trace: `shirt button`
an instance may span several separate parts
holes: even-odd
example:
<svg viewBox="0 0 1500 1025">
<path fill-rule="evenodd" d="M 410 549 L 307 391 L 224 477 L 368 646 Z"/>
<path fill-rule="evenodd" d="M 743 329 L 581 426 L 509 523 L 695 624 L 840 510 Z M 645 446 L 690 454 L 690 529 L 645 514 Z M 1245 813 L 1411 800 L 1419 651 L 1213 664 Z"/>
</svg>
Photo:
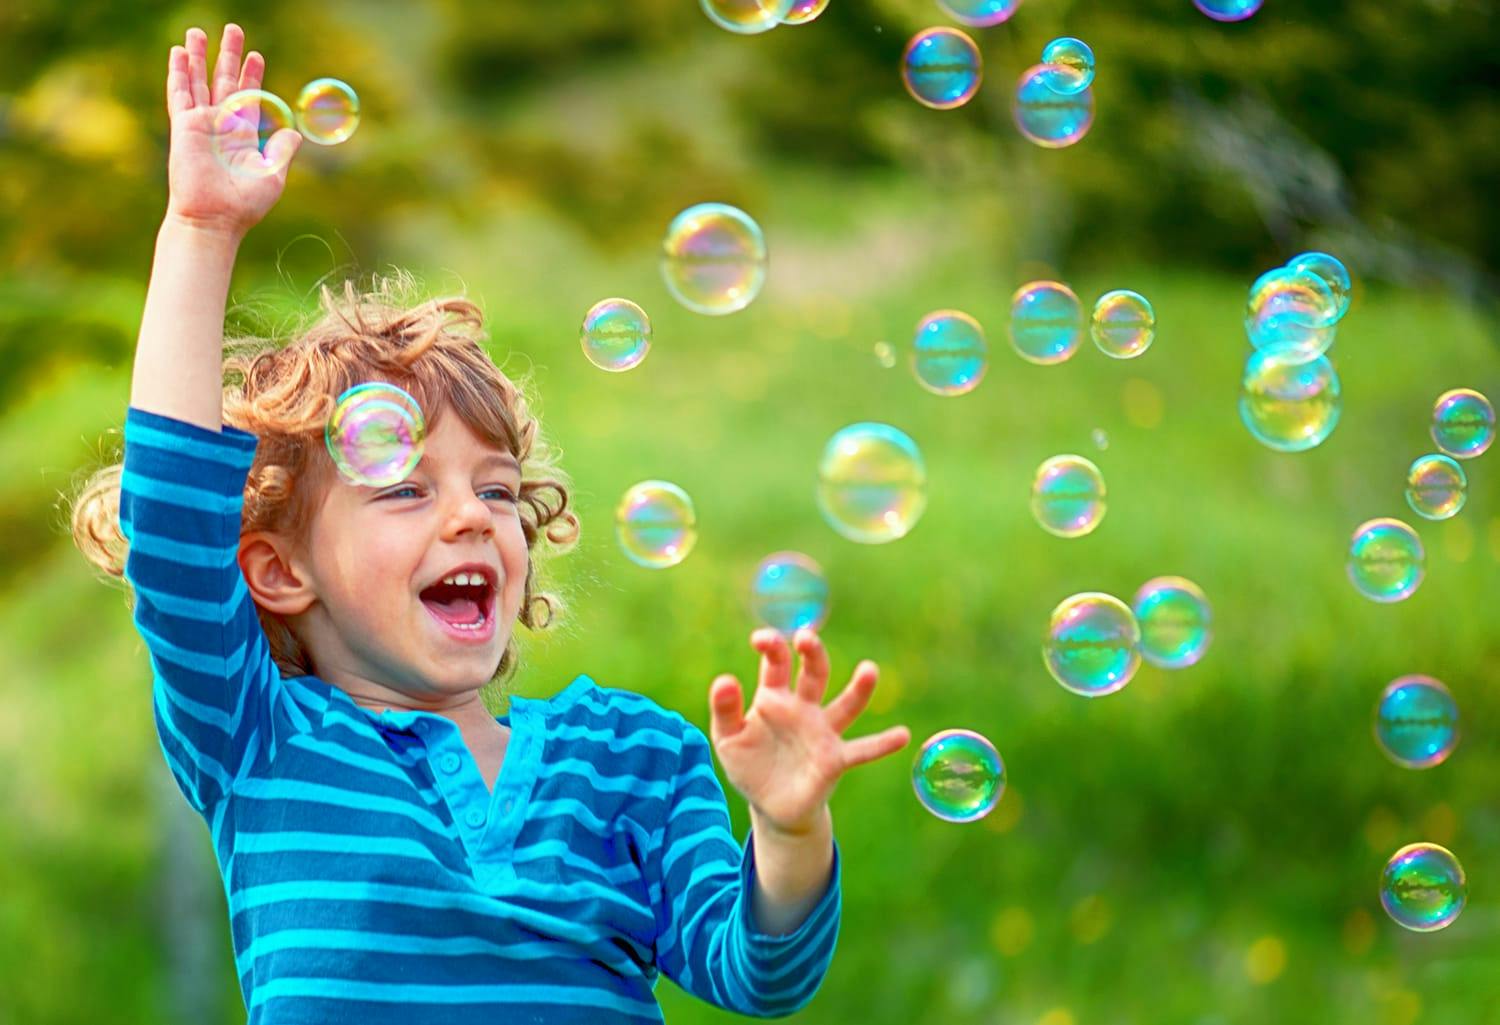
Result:
<svg viewBox="0 0 1500 1025">
<path fill-rule="evenodd" d="M 453 753 L 444 754 L 440 764 L 443 771 L 450 774 L 456 772 L 460 763 L 459 757 Z"/>
<path fill-rule="evenodd" d="M 477 809 L 471 809 L 466 816 L 466 821 L 469 826 L 477 828 L 483 823 L 485 817 L 483 812 Z"/>
</svg>

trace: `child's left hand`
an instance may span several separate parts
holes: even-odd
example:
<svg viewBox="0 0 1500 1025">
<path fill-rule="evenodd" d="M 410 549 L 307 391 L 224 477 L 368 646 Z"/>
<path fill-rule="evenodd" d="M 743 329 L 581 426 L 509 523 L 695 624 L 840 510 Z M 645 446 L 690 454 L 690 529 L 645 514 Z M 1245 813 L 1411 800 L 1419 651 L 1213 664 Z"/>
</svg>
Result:
<svg viewBox="0 0 1500 1025">
<path fill-rule="evenodd" d="M 905 726 L 894 726 L 880 733 L 845 741 L 841 735 L 865 709 L 876 683 L 879 668 L 870 660 L 860 662 L 845 689 L 824 708 L 822 703 L 830 670 L 826 650 L 814 630 L 804 628 L 796 633 L 793 643 L 802 657 L 795 689 L 789 687 L 791 655 L 786 639 L 775 629 L 760 629 L 751 634 L 751 645 L 762 654 L 758 687 L 750 711 L 746 715 L 739 680 L 729 673 L 716 678 L 710 688 L 711 740 L 730 781 L 768 825 L 793 835 L 813 827 L 840 777 L 849 768 L 887 756 L 906 746 L 911 734 Z"/>
</svg>

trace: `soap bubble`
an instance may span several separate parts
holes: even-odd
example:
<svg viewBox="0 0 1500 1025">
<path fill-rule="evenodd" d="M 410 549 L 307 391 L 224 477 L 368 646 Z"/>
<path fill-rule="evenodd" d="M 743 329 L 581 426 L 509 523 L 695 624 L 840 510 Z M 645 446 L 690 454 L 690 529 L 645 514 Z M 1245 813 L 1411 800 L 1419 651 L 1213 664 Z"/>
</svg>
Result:
<svg viewBox="0 0 1500 1025">
<path fill-rule="evenodd" d="M 1194 4 L 1200 12 L 1215 20 L 1222 22 L 1234 22 L 1247 19 L 1259 11 L 1265 0 L 1193 0 Z"/>
<path fill-rule="evenodd" d="M 421 460 L 424 449 L 426 430 L 425 418 L 415 399 L 402 388 L 386 382 L 368 382 L 351 387 L 339 396 L 325 428 L 325 445 L 339 474 L 346 482 L 357 486 L 382 487 L 405 480 Z"/>
<path fill-rule="evenodd" d="M 623 372 L 636 366 L 645 358 L 651 343 L 652 330 L 649 318 L 641 307 L 627 299 L 611 298 L 596 303 L 586 314 L 580 334 L 583 351 L 590 362 L 601 369 L 612 372 Z"/>
<path fill-rule="evenodd" d="M 896 364 L 896 352 L 894 346 L 885 341 L 878 341 L 874 347 L 874 355 L 879 366 L 884 369 L 892 369 Z"/>
<path fill-rule="evenodd" d="M 1021 5 L 1022 0 L 938 0 L 938 6 L 959 22 L 974 27 L 990 27 L 1007 21 Z"/>
<path fill-rule="evenodd" d="M 1391 518 L 1376 518 L 1361 524 L 1352 536 L 1347 565 L 1348 574 L 1356 589 L 1366 597 L 1376 602 L 1389 603 L 1403 600 L 1415 592 L 1425 573 L 1425 552 L 1417 533 L 1404 522 Z"/>
<path fill-rule="evenodd" d="M 926 316 L 916 327 L 913 345 L 912 366 L 919 382 L 925 389 L 940 395 L 957 395 L 969 392 L 978 386 L 987 369 L 987 346 L 982 327 L 972 316 L 957 310 L 940 310 Z"/>
<path fill-rule="evenodd" d="M 925 463 L 914 441 L 902 431 L 888 424 L 864 422 L 842 428 L 830 439 L 820 460 L 817 498 L 819 509 L 831 527 L 849 540 L 869 544 L 885 543 L 905 536 L 915 525 L 927 505 Z"/>
<path fill-rule="evenodd" d="M 1058 281 L 1033 281 L 1022 286 L 1013 296 L 1009 329 L 1012 345 L 1022 358 L 1035 364 L 1049 365 L 1066 361 L 1075 353 L 1083 335 L 1084 318 L 1078 297 L 1068 286 Z"/>
<path fill-rule="evenodd" d="M 829 599 L 829 585 L 820 566 L 808 556 L 799 552 L 781 551 L 768 556 L 759 564 L 752 579 L 751 594 L 752 613 L 758 621 L 790 636 L 803 627 L 818 629 L 827 620 Z"/>
<path fill-rule="evenodd" d="M 1161 668 L 1176 669 L 1194 665 L 1201 659 L 1211 640 L 1211 614 L 1206 596 L 1196 584 L 1182 577 L 1164 576 L 1147 581 L 1134 596 L 1133 610 L 1141 632 L 1140 651 L 1146 660 Z"/>
<path fill-rule="evenodd" d="M 1386 755 L 1399 765 L 1415 769 L 1429 768 L 1444 762 L 1456 747 L 1459 738 L 1457 705 L 1447 687 L 1433 677 L 1422 675 L 1408 675 L 1396 679 L 1386 687 L 1375 708 L 1374 730 L 1377 741 Z"/>
<path fill-rule="evenodd" d="M 1255 348 L 1291 362 L 1305 362 L 1322 355 L 1333 343 L 1336 333 L 1338 302 L 1323 279 L 1309 270 L 1294 270 L 1283 266 L 1263 274 L 1252 286 L 1248 296 L 1245 320 L 1246 334 Z"/>
<path fill-rule="evenodd" d="M 1420 457 L 1411 464 L 1407 475 L 1406 498 L 1412 509 L 1425 518 L 1432 520 L 1443 520 L 1452 517 L 1462 509 L 1467 496 L 1467 477 L 1462 467 L 1453 459 L 1444 455 L 1431 454 Z"/>
<path fill-rule="evenodd" d="M 1134 358 L 1149 349 L 1155 335 L 1155 319 L 1154 310 L 1148 300 L 1137 292 L 1126 290 L 1113 290 L 1102 295 L 1095 304 L 1091 321 L 1091 334 L 1098 348 L 1107 355 L 1119 359 Z"/>
<path fill-rule="evenodd" d="M 1472 389 L 1460 388 L 1445 392 L 1436 401 L 1432 417 L 1431 434 L 1440 451 L 1459 459 L 1473 458 L 1485 452 L 1494 441 L 1496 421 L 1494 408 L 1484 395 Z"/>
<path fill-rule="evenodd" d="M 654 569 L 672 567 L 683 561 L 693 548 L 697 539 L 696 514 L 691 498 L 676 484 L 658 480 L 648 480 L 637 483 L 627 490 L 616 507 L 617 538 L 625 555 L 638 565 Z"/>
<path fill-rule="evenodd" d="M 1062 65 L 1078 73 L 1072 76 L 1059 76 L 1051 83 L 1054 90 L 1067 95 L 1079 92 L 1091 85 L 1095 75 L 1095 56 L 1088 44 L 1074 37 L 1062 37 L 1054 40 L 1045 47 L 1041 56 L 1043 64 Z"/>
<path fill-rule="evenodd" d="M 1131 609 L 1116 597 L 1105 593 L 1088 592 L 1073 595 L 1059 604 L 1053 611 L 1043 649 L 1044 662 L 1049 672 L 1066 689 L 1087 697 L 1101 696 L 1121 690 L 1134 675 L 1141 661 L 1139 650 L 1140 628 Z"/>
<path fill-rule="evenodd" d="M 790 10 L 783 19 L 783 24 L 796 25 L 805 24 L 814 20 L 827 8 L 829 0 L 794 0 Z"/>
<path fill-rule="evenodd" d="M 992 743 L 977 732 L 960 729 L 948 729 L 935 734 L 924 743 L 914 760 L 912 775 L 914 789 L 921 803 L 935 816 L 949 822 L 973 822 L 990 813 L 999 802 L 1007 783 L 1004 764 Z"/>
<path fill-rule="evenodd" d="M 1466 874 L 1452 852 L 1439 845 L 1424 842 L 1403 846 L 1389 860 L 1382 873 L 1380 894 L 1382 905 L 1396 923 L 1412 931 L 1431 932 L 1452 924 L 1463 909 L 1468 893 Z"/>
<path fill-rule="evenodd" d="M 1347 269 L 1342 262 L 1330 254 L 1319 252 L 1306 252 L 1295 257 L 1285 265 L 1288 269 L 1313 273 L 1323 281 L 1335 300 L 1335 321 L 1342 319 L 1347 312 L 1351 299 L 1352 281 Z"/>
<path fill-rule="evenodd" d="M 682 305 L 695 312 L 711 315 L 725 315 L 747 307 L 760 292 L 767 274 L 767 248 L 760 226 L 741 209 L 722 203 L 701 203 L 685 209 L 672 220 L 663 243 L 662 272 L 669 291 Z"/>
<path fill-rule="evenodd" d="M 1255 438 L 1267 447 L 1284 452 L 1304 451 L 1320 444 L 1333 432 L 1341 413 L 1341 391 L 1339 379 L 1330 361 L 1324 356 L 1305 362 L 1293 362 L 1257 349 L 1248 359 L 1243 378 L 1239 407 L 1242 420 Z"/>
<path fill-rule="evenodd" d="M 1094 118 L 1094 100 L 1091 87 L 1078 85 L 1083 76 L 1069 66 L 1043 63 L 1031 66 L 1019 77 L 1012 106 L 1013 118 L 1022 135 L 1035 144 L 1047 148 L 1062 148 L 1075 144 L 1088 133 Z"/>
<path fill-rule="evenodd" d="M 739 34 L 756 34 L 772 30 L 784 21 L 793 7 L 793 0 L 701 0 L 703 9 L 710 19 L 723 28 Z"/>
<path fill-rule="evenodd" d="M 296 103 L 297 124 L 303 136 L 312 142 L 322 145 L 334 145 L 345 141 L 353 134 L 360 121 L 360 101 L 353 88 L 341 80 L 325 77 L 308 82 L 299 93 Z"/>
<path fill-rule="evenodd" d="M 919 32 L 909 41 L 902 59 L 902 77 L 907 90 L 919 102 L 933 109 L 952 109 L 967 103 L 978 91 L 982 78 L 982 59 L 978 47 L 966 33 L 949 27 L 934 27 Z"/>
<path fill-rule="evenodd" d="M 233 93 L 221 102 L 214 114 L 211 127 L 211 147 L 217 161 L 232 174 L 242 177 L 270 177 L 284 169 L 293 155 L 288 136 L 283 136 L 279 142 L 272 142 L 280 131 L 294 130 L 292 110 L 278 95 L 259 89 L 246 89 Z"/>
<path fill-rule="evenodd" d="M 1074 538 L 1091 533 L 1101 522 L 1106 509 L 1106 490 L 1102 475 L 1095 464 L 1082 456 L 1068 454 L 1049 458 L 1038 467 L 1033 480 L 1031 495 L 1031 509 L 1036 520 L 1043 529 L 1059 537 Z"/>
</svg>

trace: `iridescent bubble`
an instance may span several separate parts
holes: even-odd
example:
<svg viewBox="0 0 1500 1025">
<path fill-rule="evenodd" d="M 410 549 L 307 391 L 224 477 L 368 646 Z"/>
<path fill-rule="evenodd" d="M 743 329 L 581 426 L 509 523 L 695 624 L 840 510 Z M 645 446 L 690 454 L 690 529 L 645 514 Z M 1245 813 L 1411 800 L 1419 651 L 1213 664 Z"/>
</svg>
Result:
<svg viewBox="0 0 1500 1025">
<path fill-rule="evenodd" d="M 971 315 L 955 310 L 940 310 L 927 315 L 916 327 L 913 344 L 912 365 L 919 382 L 925 389 L 940 395 L 957 395 L 969 392 L 978 386 L 987 369 L 987 343 L 981 326 Z"/>
<path fill-rule="evenodd" d="M 1320 444 L 1331 434 L 1339 419 L 1342 407 L 1340 381 L 1330 361 L 1324 355 L 1307 362 L 1289 362 L 1284 358 L 1257 349 L 1248 359 L 1243 378 L 1239 407 L 1242 420 L 1255 438 L 1267 447 L 1284 452 L 1304 451 Z"/>
<path fill-rule="evenodd" d="M 974 27 L 988 27 L 1000 24 L 1008 20 L 1021 5 L 1022 0 L 938 0 L 938 6 L 960 23 Z"/>
<path fill-rule="evenodd" d="M 663 242 L 662 272 L 668 289 L 681 304 L 695 312 L 711 315 L 724 315 L 743 309 L 758 296 L 767 275 L 767 246 L 759 225 L 742 210 L 724 203 L 701 203 L 683 210 L 671 223 Z"/>
<path fill-rule="evenodd" d="M 1406 498 L 1412 509 L 1425 518 L 1432 520 L 1446 520 L 1461 511 L 1467 496 L 1467 478 L 1464 470 L 1456 461 L 1445 455 L 1430 454 L 1420 457 L 1411 464 L 1407 475 Z"/>
<path fill-rule="evenodd" d="M 211 147 L 217 161 L 231 173 L 241 177 L 267 177 L 275 175 L 287 166 L 292 156 L 290 136 L 276 137 L 283 130 L 294 131 L 292 112 L 284 100 L 272 93 L 258 89 L 246 89 L 233 93 L 221 102 L 214 114 L 211 127 Z"/>
<path fill-rule="evenodd" d="M 796 25 L 806 24 L 817 18 L 827 7 L 830 0 L 794 0 L 790 10 L 783 20 L 783 24 Z"/>
<path fill-rule="evenodd" d="M 1022 286 L 1013 296 L 1009 329 L 1012 345 L 1021 357 L 1032 363 L 1047 365 L 1064 362 L 1074 354 L 1083 337 L 1084 319 L 1079 299 L 1067 285 L 1054 281 L 1035 281 Z"/>
<path fill-rule="evenodd" d="M 755 34 L 765 32 L 775 28 L 785 20 L 793 5 L 793 0 L 701 0 L 703 9 L 710 19 L 723 28 L 739 34 Z"/>
<path fill-rule="evenodd" d="M 909 42 L 902 57 L 902 77 L 907 91 L 919 102 L 933 109 L 952 109 L 967 103 L 978 91 L 982 78 L 982 59 L 978 47 L 968 35 L 960 30 L 946 27 L 935 27 L 918 32 Z"/>
<path fill-rule="evenodd" d="M 295 105 L 298 127 L 305 138 L 320 145 L 335 145 L 348 139 L 357 128 L 360 120 L 360 101 L 353 88 L 341 80 L 326 77 L 313 80 L 302 88 Z"/>
<path fill-rule="evenodd" d="M 1013 118 L 1022 135 L 1035 144 L 1047 148 L 1062 148 L 1075 144 L 1087 134 L 1094 120 L 1094 99 L 1091 87 L 1077 84 L 1082 77 L 1080 73 L 1065 65 L 1042 63 L 1028 68 L 1019 78 L 1012 106 Z"/>
<path fill-rule="evenodd" d="M 1043 64 L 1062 65 L 1077 72 L 1077 76 L 1061 76 L 1052 83 L 1053 89 L 1066 95 L 1076 93 L 1090 86 L 1095 76 L 1095 56 L 1090 46 L 1081 40 L 1073 37 L 1062 37 L 1052 41 L 1043 50 L 1041 58 Z"/>
<path fill-rule="evenodd" d="M 1006 785 L 1005 767 L 994 745 L 983 736 L 970 730 L 950 729 L 934 734 L 924 743 L 914 760 L 912 774 L 913 785 L 919 801 L 935 816 L 949 822 L 973 822 L 989 814 L 999 802 Z"/>
<path fill-rule="evenodd" d="M 1436 766 L 1446 760 L 1456 747 L 1459 737 L 1457 704 L 1447 687 L 1435 678 L 1423 675 L 1408 675 L 1396 679 L 1386 687 L 1377 704 L 1374 715 L 1374 733 L 1381 748 L 1394 762 L 1407 768 L 1420 769 Z"/>
<path fill-rule="evenodd" d="M 1382 873 L 1380 894 L 1382 905 L 1396 923 L 1412 931 L 1431 932 L 1453 924 L 1466 903 L 1468 888 L 1464 870 L 1452 853 L 1440 845 L 1424 842 L 1404 846 L 1391 857 Z"/>
<path fill-rule="evenodd" d="M 658 480 L 647 480 L 634 485 L 625 492 L 616 508 L 617 537 L 624 554 L 638 565 L 654 569 L 674 566 L 686 559 L 697 539 L 696 514 L 691 498 L 676 484 Z"/>
<path fill-rule="evenodd" d="M 925 463 L 914 441 L 902 431 L 888 424 L 864 422 L 842 428 L 830 439 L 820 461 L 817 494 L 818 507 L 831 528 L 856 543 L 883 544 L 904 537 L 919 520 L 927 504 Z"/>
<path fill-rule="evenodd" d="M 1403 600 L 1415 592 L 1425 573 L 1425 552 L 1417 533 L 1404 522 L 1391 518 L 1376 518 L 1361 524 L 1352 536 L 1347 565 L 1348 574 L 1357 591 L 1373 601 L 1387 603 Z"/>
<path fill-rule="evenodd" d="M 784 551 L 769 555 L 759 564 L 752 579 L 751 594 L 752 613 L 758 621 L 790 636 L 803 627 L 818 629 L 826 621 L 829 609 L 829 586 L 820 565 L 803 553 Z"/>
<path fill-rule="evenodd" d="M 1069 454 L 1056 456 L 1046 460 L 1038 467 L 1033 480 L 1030 503 L 1034 518 L 1043 529 L 1059 537 L 1074 538 L 1091 533 L 1100 523 L 1106 510 L 1106 492 L 1104 480 L 1097 466 L 1082 456 Z"/>
<path fill-rule="evenodd" d="M 381 487 L 397 483 L 407 478 L 422 458 L 426 431 L 425 418 L 415 399 L 403 389 L 387 382 L 370 382 L 353 386 L 339 396 L 325 428 L 325 445 L 340 476 L 348 483 L 358 486 Z"/>
<path fill-rule="evenodd" d="M 1234 22 L 1247 19 L 1260 10 L 1264 0 L 1193 0 L 1194 4 L 1200 12 L 1215 20 L 1223 22 Z"/>
<path fill-rule="evenodd" d="M 1466 459 L 1478 456 L 1489 448 L 1495 437 L 1496 418 L 1494 408 L 1486 396 L 1472 389 L 1460 388 L 1445 392 L 1435 401 L 1430 434 L 1441 451 L 1458 459 Z"/>
<path fill-rule="evenodd" d="M 1097 301 L 1092 314 L 1091 333 L 1098 348 L 1107 355 L 1119 359 L 1134 358 L 1149 349 L 1155 335 L 1155 319 L 1154 310 L 1148 300 L 1137 292 L 1126 290 L 1114 290 L 1104 294 Z"/>
<path fill-rule="evenodd" d="M 1323 354 L 1332 344 L 1336 334 L 1337 300 L 1321 278 L 1307 270 L 1294 270 L 1283 267 L 1265 273 L 1250 287 L 1244 323 L 1249 340 L 1258 349 L 1292 362 L 1305 362 Z"/>
<path fill-rule="evenodd" d="M 622 372 L 637 366 L 646 356 L 651 345 L 652 329 L 649 318 L 643 309 L 632 301 L 621 298 L 609 298 L 596 303 L 587 313 L 580 332 L 581 347 L 588 360 L 601 369 L 612 372 Z"/>
<path fill-rule="evenodd" d="M 1050 674 L 1067 690 L 1092 698 L 1121 690 L 1130 680 L 1140 665 L 1140 628 L 1131 609 L 1115 596 L 1088 591 L 1068 597 L 1054 609 L 1043 648 L 1043 660 Z"/>
<path fill-rule="evenodd" d="M 896 350 L 889 342 L 881 341 L 874 346 L 874 353 L 877 363 L 884 369 L 893 369 L 896 363 Z"/>
<path fill-rule="evenodd" d="M 1286 265 L 1288 269 L 1313 273 L 1323 281 L 1334 298 L 1336 304 L 1335 321 L 1342 319 L 1347 312 L 1351 300 L 1352 280 L 1346 267 L 1340 260 L 1330 254 L 1315 251 L 1303 253 L 1289 261 Z"/>
<path fill-rule="evenodd" d="M 1164 576 L 1148 581 L 1137 591 L 1132 607 L 1141 632 L 1140 652 L 1146 660 L 1161 668 L 1176 669 L 1194 665 L 1201 659 L 1211 640 L 1211 612 L 1206 596 L 1196 584 L 1182 577 Z"/>
</svg>

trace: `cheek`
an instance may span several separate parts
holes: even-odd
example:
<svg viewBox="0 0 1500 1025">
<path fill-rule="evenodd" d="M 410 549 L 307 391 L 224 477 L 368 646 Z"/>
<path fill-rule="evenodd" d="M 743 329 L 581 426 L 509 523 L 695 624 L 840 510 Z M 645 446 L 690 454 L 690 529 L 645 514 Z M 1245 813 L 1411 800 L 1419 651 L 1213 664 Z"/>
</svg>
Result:
<svg viewBox="0 0 1500 1025">
<path fill-rule="evenodd" d="M 529 564 L 529 554 L 524 535 L 518 519 L 507 524 L 501 545 L 501 560 L 505 576 L 504 595 L 509 604 L 518 605 L 524 592 L 525 582 Z"/>
</svg>

